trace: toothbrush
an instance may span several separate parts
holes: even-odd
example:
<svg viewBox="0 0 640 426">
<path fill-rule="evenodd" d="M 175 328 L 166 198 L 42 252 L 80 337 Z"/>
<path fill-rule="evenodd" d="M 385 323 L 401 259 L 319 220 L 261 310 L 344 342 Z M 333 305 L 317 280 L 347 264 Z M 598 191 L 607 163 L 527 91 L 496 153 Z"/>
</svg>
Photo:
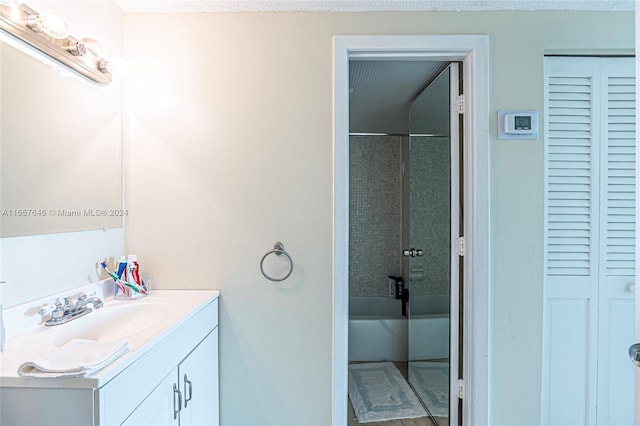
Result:
<svg viewBox="0 0 640 426">
<path fill-rule="evenodd" d="M 106 261 L 105 263 L 104 261 L 100 263 L 103 268 L 114 281 L 118 286 L 120 290 L 123 294 L 126 294 L 126 289 L 120 281 L 121 281 L 117 276 L 115 273 L 110 272 L 107 268 Z"/>
<path fill-rule="evenodd" d="M 132 289 L 137 293 L 146 294 L 146 289 L 142 289 L 135 285 L 128 282 L 122 280 L 118 278 L 116 274 L 108 270 L 106 262 L 102 261 L 101 265 L 107 273 L 114 281 L 124 293 L 125 286 Z"/>
</svg>

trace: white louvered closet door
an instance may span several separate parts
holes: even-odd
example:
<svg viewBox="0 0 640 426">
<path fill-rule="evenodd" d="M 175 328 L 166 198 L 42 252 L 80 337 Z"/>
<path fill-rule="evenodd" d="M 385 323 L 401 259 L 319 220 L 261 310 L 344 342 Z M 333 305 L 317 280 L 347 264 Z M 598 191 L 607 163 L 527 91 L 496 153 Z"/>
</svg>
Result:
<svg viewBox="0 0 640 426">
<path fill-rule="evenodd" d="M 633 367 L 627 356 L 627 349 L 634 339 L 634 241 L 635 157 L 634 62 L 632 58 L 585 58 L 551 57 L 545 59 L 545 155 L 545 274 L 544 293 L 542 425 L 633 425 Z"/>
<path fill-rule="evenodd" d="M 633 59 L 623 60 L 609 59 L 603 60 L 600 79 L 603 99 L 601 115 L 603 119 L 600 135 L 601 144 L 600 179 L 600 202 L 601 212 L 599 260 L 598 373 L 597 425 L 633 425 L 634 385 L 634 367 L 628 356 L 628 347 L 635 342 L 635 299 L 634 294 L 635 254 L 635 72 Z"/>
</svg>

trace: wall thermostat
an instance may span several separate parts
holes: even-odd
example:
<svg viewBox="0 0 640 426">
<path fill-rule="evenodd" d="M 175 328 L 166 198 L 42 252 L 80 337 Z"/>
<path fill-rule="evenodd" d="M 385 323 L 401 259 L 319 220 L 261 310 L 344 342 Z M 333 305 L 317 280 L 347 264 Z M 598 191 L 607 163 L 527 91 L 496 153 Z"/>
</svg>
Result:
<svg viewBox="0 0 640 426">
<path fill-rule="evenodd" d="M 524 111 L 498 111 L 498 139 L 538 139 L 538 113 L 534 110 L 526 110 Z"/>
</svg>

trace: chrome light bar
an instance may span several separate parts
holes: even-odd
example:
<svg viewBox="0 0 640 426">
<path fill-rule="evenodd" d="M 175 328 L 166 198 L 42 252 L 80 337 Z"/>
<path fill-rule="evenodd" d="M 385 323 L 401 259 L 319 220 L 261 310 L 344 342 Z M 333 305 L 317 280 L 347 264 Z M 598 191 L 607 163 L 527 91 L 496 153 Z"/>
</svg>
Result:
<svg viewBox="0 0 640 426">
<path fill-rule="evenodd" d="M 87 53 L 87 49 L 83 42 L 69 35 L 61 37 L 48 32 L 40 14 L 24 4 L 9 5 L 0 3 L 0 30 L 38 50 L 76 72 L 98 84 L 107 84 L 112 81 L 111 68 L 106 60 Z"/>
</svg>

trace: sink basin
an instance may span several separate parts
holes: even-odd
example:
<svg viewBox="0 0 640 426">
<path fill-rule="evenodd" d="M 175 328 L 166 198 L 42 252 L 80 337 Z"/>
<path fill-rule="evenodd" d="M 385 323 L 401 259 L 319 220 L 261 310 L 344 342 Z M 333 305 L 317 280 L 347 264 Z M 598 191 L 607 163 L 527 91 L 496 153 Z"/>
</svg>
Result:
<svg viewBox="0 0 640 426">
<path fill-rule="evenodd" d="M 4 311 L 5 325 L 9 331 L 4 350 L 0 354 L 0 382 L 3 387 L 27 387 L 58 388 L 64 382 L 73 388 L 99 388 L 112 379 L 123 369 L 141 357 L 193 315 L 200 315 L 199 310 L 216 298 L 218 293 L 210 290 L 157 290 L 146 297 L 134 300 L 116 300 L 109 294 L 112 284 L 106 281 L 107 291 L 103 288 L 103 282 L 73 289 L 67 292 L 17 306 Z M 83 339 L 106 343 L 124 340 L 128 341 L 128 352 L 110 365 L 90 376 L 65 380 L 52 380 L 48 377 L 21 377 L 17 372 L 23 363 L 36 360 L 45 360 L 59 352 L 64 344 L 74 339 Z M 104 306 L 69 322 L 54 326 L 44 326 L 38 311 L 42 305 L 50 305 L 52 301 L 80 291 L 89 294 L 95 292 L 104 302 Z M 214 312 L 217 317 L 217 304 Z"/>
<path fill-rule="evenodd" d="M 61 325 L 52 327 L 52 334 L 49 340 L 49 344 L 55 347 L 59 347 L 73 339 L 83 339 L 101 341 L 113 341 L 128 338 L 136 334 L 141 333 L 159 325 L 158 318 L 163 318 L 163 314 L 172 308 L 169 300 L 157 299 L 143 299 L 141 300 L 116 302 L 95 310 L 85 316 Z"/>
</svg>

